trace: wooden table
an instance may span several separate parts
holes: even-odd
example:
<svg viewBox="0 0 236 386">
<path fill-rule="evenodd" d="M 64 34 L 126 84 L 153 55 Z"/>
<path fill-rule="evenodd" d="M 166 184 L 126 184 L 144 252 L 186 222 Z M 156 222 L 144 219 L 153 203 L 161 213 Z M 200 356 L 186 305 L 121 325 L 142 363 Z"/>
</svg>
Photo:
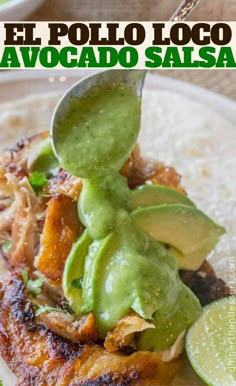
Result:
<svg viewBox="0 0 236 386">
<path fill-rule="evenodd" d="M 79 20 L 83 21 L 88 20 L 102 20 L 106 21 L 121 20 L 154 20 L 158 21 L 163 20 L 168 20 L 180 3 L 180 0 L 46 0 L 43 6 L 32 15 L 31 19 L 38 20 Z M 202 0 L 190 16 L 189 20 L 210 20 L 214 21 L 225 20 L 235 20 L 236 12 L 236 0 Z"/>
<path fill-rule="evenodd" d="M 163 20 L 168 20 L 181 1 L 179 0 L 97 0 L 46 0 L 44 4 L 30 17 L 30 20 L 36 20 L 40 21 L 49 20 L 54 21 L 59 20 L 76 21 L 89 21 L 102 20 L 100 21 L 128 20 L 139 21 L 143 20 L 147 21 L 152 20 L 158 21 Z M 211 89 L 232 98 L 236 99 L 236 70 L 165 70 L 163 74 L 185 80 Z M 196 21 L 202 20 L 223 21 L 225 20 L 230 21 L 236 20 L 236 0 L 202 0 L 200 4 L 194 10 L 189 19 Z"/>
</svg>

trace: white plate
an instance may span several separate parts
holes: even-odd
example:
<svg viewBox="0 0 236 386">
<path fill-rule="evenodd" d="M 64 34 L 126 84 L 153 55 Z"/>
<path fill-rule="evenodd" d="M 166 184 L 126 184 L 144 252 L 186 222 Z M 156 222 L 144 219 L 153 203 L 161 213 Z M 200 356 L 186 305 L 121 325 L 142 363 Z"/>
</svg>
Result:
<svg viewBox="0 0 236 386">
<path fill-rule="evenodd" d="M 58 91 L 63 92 L 74 83 L 84 76 L 95 71 L 89 70 L 64 70 L 60 71 L 54 70 L 12 70 L 0 74 L 0 86 L 1 90 L 0 97 L 0 103 L 14 100 L 30 94 L 34 94 L 52 92 Z M 200 103 L 222 115 L 225 118 L 236 124 L 236 102 L 228 98 L 204 88 L 196 86 L 195 85 L 160 75 L 153 74 L 149 71 L 145 84 L 145 88 L 152 90 L 162 90 L 180 94 Z"/>
<path fill-rule="evenodd" d="M 23 20 L 42 4 L 44 0 L 8 0 L 6 3 L 0 4 L 0 21 L 6 21 Z"/>
</svg>

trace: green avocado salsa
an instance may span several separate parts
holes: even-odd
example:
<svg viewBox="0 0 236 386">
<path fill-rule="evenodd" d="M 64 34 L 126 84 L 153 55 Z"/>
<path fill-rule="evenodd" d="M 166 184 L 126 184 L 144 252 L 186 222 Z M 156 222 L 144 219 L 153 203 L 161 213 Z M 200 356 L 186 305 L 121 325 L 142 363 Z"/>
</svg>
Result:
<svg viewBox="0 0 236 386">
<path fill-rule="evenodd" d="M 83 178 L 83 185 L 78 204 L 78 216 L 86 229 L 72 249 L 66 263 L 63 278 L 63 287 L 64 293 L 74 312 L 81 315 L 92 311 L 95 316 L 100 338 L 104 338 L 109 330 L 132 309 L 143 318 L 154 324 L 155 328 L 139 333 L 136 338 L 137 348 L 144 350 L 164 350 L 170 348 L 181 333 L 194 323 L 201 313 L 201 306 L 195 295 L 180 281 L 178 255 L 181 260 L 181 267 L 200 264 L 217 241 L 223 230 L 204 215 L 181 193 L 168 189 L 156 188 L 142 189 L 133 196 L 126 179 L 118 173 L 120 168 L 134 146 L 140 129 L 141 104 L 133 86 L 121 86 L 117 84 L 109 84 L 89 92 L 80 100 L 72 99 L 64 118 L 59 123 L 56 153 L 61 166 L 75 175 Z M 168 230 L 169 224 L 178 220 L 178 215 L 172 218 L 172 211 L 164 209 L 170 205 L 174 206 L 176 214 L 183 213 L 183 220 L 177 236 L 183 238 L 180 252 L 176 248 L 176 243 L 170 248 L 174 237 Z M 155 214 L 161 211 L 165 238 L 165 243 L 158 241 L 158 226 L 157 231 L 151 232 L 155 226 Z M 191 226 L 196 225 L 196 231 L 191 239 L 191 247 L 185 236 L 188 228 L 188 214 L 191 208 Z M 147 210 L 135 209 L 143 201 Z M 191 255 L 197 256 L 194 263 L 187 261 Z M 141 221 L 148 222 L 151 216 L 151 229 Z M 206 236 L 203 240 L 198 228 L 203 231 Z M 186 253 L 191 249 L 195 254 Z M 160 205 L 162 210 L 156 210 Z M 72 285 L 80 282 L 79 286 Z"/>
<path fill-rule="evenodd" d="M 179 277 L 177 260 L 163 245 L 143 231 L 132 220 L 129 203 L 128 187 L 125 178 L 117 174 L 110 175 L 90 180 L 85 180 L 79 200 L 79 210 L 80 218 L 92 240 L 85 258 L 82 288 L 82 302 L 81 313 L 93 312 L 96 318 L 100 338 L 105 338 L 107 332 L 113 328 L 116 322 L 125 316 L 131 309 L 147 320 L 151 320 L 158 328 L 152 330 L 148 333 L 141 333 L 136 343 L 143 349 L 156 349 L 163 350 L 169 348 L 175 341 L 181 332 L 192 324 L 201 313 L 201 307 L 195 295 L 183 285 Z M 174 323 L 175 316 L 179 323 Z"/>
<path fill-rule="evenodd" d="M 64 119 L 58 123 L 56 140 L 57 146 L 56 150 L 59 156 L 61 166 L 75 175 L 86 178 L 101 176 L 119 170 L 135 144 L 139 132 L 141 112 L 140 107 L 140 98 L 136 97 L 136 92 L 133 87 L 123 86 L 109 83 L 103 87 L 98 87 L 89 92 L 82 98 L 71 97 Z"/>
<path fill-rule="evenodd" d="M 104 237 L 122 223 L 130 206 L 131 198 L 129 187 L 128 189 L 126 178 L 116 173 L 112 175 L 107 175 L 91 179 L 83 179 L 83 187 L 78 204 L 79 217 L 84 226 L 86 226 L 91 237 L 95 239 L 99 239 Z"/>
</svg>

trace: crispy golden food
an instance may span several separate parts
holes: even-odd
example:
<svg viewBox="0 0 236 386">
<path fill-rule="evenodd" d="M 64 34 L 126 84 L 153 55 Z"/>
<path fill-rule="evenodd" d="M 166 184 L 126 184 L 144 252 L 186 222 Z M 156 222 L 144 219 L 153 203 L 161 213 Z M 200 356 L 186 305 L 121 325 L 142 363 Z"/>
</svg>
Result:
<svg viewBox="0 0 236 386">
<path fill-rule="evenodd" d="M 49 182 L 48 186 L 46 190 L 47 193 L 54 196 L 60 194 L 62 194 L 70 197 L 75 200 L 77 200 L 79 195 L 82 188 L 82 182 L 81 178 L 72 176 L 71 174 L 64 170 L 60 170 L 58 174 L 50 179 Z"/>
<path fill-rule="evenodd" d="M 0 158 L 0 164 L 5 167 L 7 172 L 13 174 L 19 178 L 22 178 L 27 175 L 31 168 L 32 160 L 33 162 L 35 151 L 36 153 L 37 146 L 40 142 L 48 137 L 49 133 L 48 131 L 44 131 L 44 132 L 34 135 L 30 137 L 24 137 L 19 140 L 13 147 L 7 149 L 1 153 Z"/>
<path fill-rule="evenodd" d="M 172 166 L 168 166 L 162 165 L 156 169 L 154 174 L 151 177 L 151 181 L 155 184 L 159 184 L 168 186 L 168 187 L 176 189 L 183 193 L 185 193 L 185 192 L 184 188 L 180 185 L 181 179 L 181 175 L 177 173 L 177 171 Z"/>
<path fill-rule="evenodd" d="M 71 249 L 72 245 L 77 239 L 81 233 L 83 228 L 78 219 L 77 212 L 77 204 L 71 197 L 60 195 L 50 199 L 48 205 L 45 223 L 41 240 L 41 248 L 35 262 L 35 265 L 37 269 L 56 284 L 60 285 L 66 259 Z"/>
<path fill-rule="evenodd" d="M 124 164 L 121 170 L 121 174 L 125 176 L 128 179 L 129 187 L 134 188 L 145 183 L 145 182 L 150 181 L 155 184 L 160 184 L 165 185 L 178 190 L 184 193 L 186 192 L 180 183 L 181 181 L 181 175 L 171 166 L 164 165 L 163 163 L 143 159 L 140 153 L 139 145 L 136 145 L 130 156 Z"/>
<path fill-rule="evenodd" d="M 98 334 L 94 314 L 90 313 L 80 318 L 73 315 L 63 313 L 61 312 L 54 311 L 50 312 L 44 312 L 39 315 L 38 319 L 51 331 L 74 343 L 83 344 L 88 343 L 92 343 L 97 342 L 98 338 Z"/>
<path fill-rule="evenodd" d="M 3 285 L 0 291 L 0 352 L 18 378 L 18 385 L 71 386 L 117 385 L 122 386 L 136 385 L 149 386 L 168 385 L 185 360 L 181 359 L 166 363 L 162 361 L 160 353 L 142 352 L 136 352 L 130 355 L 119 353 L 110 353 L 103 347 L 99 345 L 76 345 L 60 337 L 49 330 L 35 318 L 34 311 L 32 304 L 27 298 L 23 284 L 18 275 L 12 275 Z"/>
<path fill-rule="evenodd" d="M 0 285 L 0 353 L 18 378 L 18 385 L 47 386 L 116 386 L 125 386 L 134 385 L 149 386 L 168 385 L 173 379 L 176 373 L 185 361 L 184 357 L 177 358 L 183 351 L 183 333 L 177 340 L 170 350 L 161 353 L 140 351 L 135 353 L 132 343 L 136 332 L 153 327 L 133 312 L 118 322 L 114 329 L 107 336 L 104 347 L 103 342 L 98 342 L 96 323 L 92 313 L 80 318 L 70 314 L 50 310 L 35 316 L 36 307 L 33 299 L 22 280 L 21 274 L 15 272 L 26 268 L 31 279 L 43 274 L 47 279 L 43 285 L 41 294 L 38 300 L 53 307 L 62 307 L 63 299 L 61 284 L 64 264 L 72 246 L 84 229 L 78 219 L 76 202 L 80 193 L 82 185 L 81 179 L 74 177 L 62 169 L 54 176 L 50 178 L 43 191 L 47 198 L 35 193 L 28 181 L 31 162 L 34 158 L 34 146 L 40 140 L 46 138 L 47 132 L 43 134 L 19 141 L 17 145 L 0 155 L 0 245 L 11 238 L 11 248 L 7 253 L 0 250 L 8 262 L 13 274 Z M 127 177 L 129 186 L 133 188 L 148 181 L 169 186 L 184 192 L 180 182 L 181 178 L 174 168 L 142 159 L 137 145 L 120 172 Z M 180 275 L 184 283 L 191 288 L 203 305 L 215 299 L 229 295 L 229 289 L 223 280 L 217 278 L 209 263 L 205 262 L 196 272 L 188 271 L 180 271 Z"/>
<path fill-rule="evenodd" d="M 155 328 L 155 326 L 149 323 L 142 318 L 136 313 L 131 311 L 130 313 L 116 323 L 116 325 L 113 330 L 109 331 L 107 335 L 104 344 L 105 348 L 110 352 L 113 352 L 121 350 L 126 347 L 132 346 L 133 342 L 134 334 L 146 330 L 144 329 Z"/>
</svg>

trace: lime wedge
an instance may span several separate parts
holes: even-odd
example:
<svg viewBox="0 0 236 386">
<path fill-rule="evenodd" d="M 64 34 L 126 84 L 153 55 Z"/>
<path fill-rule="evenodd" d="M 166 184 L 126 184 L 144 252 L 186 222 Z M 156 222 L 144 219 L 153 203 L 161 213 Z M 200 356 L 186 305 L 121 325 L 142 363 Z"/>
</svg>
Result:
<svg viewBox="0 0 236 386">
<path fill-rule="evenodd" d="M 205 381 L 207 385 L 216 386 L 236 386 L 236 358 L 235 354 L 236 350 L 236 296 L 231 296 L 216 301 L 203 308 L 203 313 L 197 321 L 188 331 L 186 338 L 186 351 L 192 366 L 199 376 Z"/>
</svg>

